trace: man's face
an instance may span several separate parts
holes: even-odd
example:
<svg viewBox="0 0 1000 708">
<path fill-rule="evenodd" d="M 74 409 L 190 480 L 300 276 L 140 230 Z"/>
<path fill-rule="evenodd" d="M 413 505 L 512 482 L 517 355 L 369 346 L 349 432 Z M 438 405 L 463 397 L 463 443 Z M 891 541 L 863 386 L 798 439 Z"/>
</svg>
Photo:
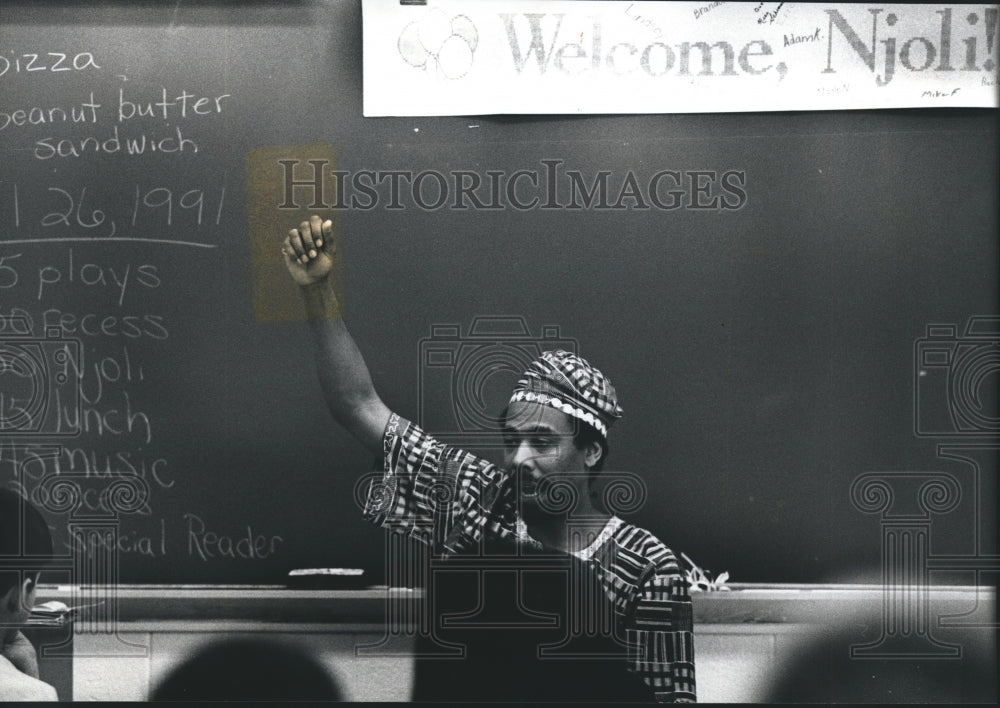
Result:
<svg viewBox="0 0 1000 708">
<path fill-rule="evenodd" d="M 588 492 L 587 475 L 588 463 L 593 464 L 592 451 L 578 449 L 574 443 L 575 419 L 552 407 L 531 402 L 512 402 L 508 409 L 503 433 L 505 446 L 504 459 L 505 466 L 514 473 L 517 482 L 523 517 L 527 524 L 561 521 L 573 510 L 574 504 L 565 509 L 566 504 L 560 502 L 567 492 L 540 482 L 548 476 L 555 474 L 560 486 L 568 483 L 576 487 L 577 499 L 585 499 Z M 545 509 L 564 509 L 555 514 Z"/>
</svg>

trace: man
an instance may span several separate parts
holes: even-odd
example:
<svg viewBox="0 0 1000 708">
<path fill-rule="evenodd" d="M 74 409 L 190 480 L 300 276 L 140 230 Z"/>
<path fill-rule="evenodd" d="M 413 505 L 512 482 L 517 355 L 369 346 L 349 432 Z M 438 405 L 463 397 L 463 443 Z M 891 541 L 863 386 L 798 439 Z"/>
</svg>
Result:
<svg viewBox="0 0 1000 708">
<path fill-rule="evenodd" d="M 388 409 L 376 393 L 364 360 L 342 319 L 330 276 L 333 265 L 332 223 L 315 216 L 287 234 L 282 250 L 288 271 L 301 290 L 315 348 L 321 384 L 331 414 L 373 453 L 384 456 L 384 476 L 370 488 L 364 515 L 385 527 L 412 534 L 444 558 L 471 550 L 491 539 L 504 539 L 570 554 L 592 567 L 616 611 L 619 624 L 629 646 L 629 668 L 643 679 L 659 701 L 694 701 L 695 693 L 691 608 L 687 585 L 674 556 L 655 536 L 597 508 L 590 499 L 590 482 L 607 458 L 607 429 L 621 414 L 614 388 L 601 372 L 579 357 L 564 351 L 547 352 L 534 361 L 516 386 L 504 417 L 504 467 L 499 467 L 462 450 L 443 444 Z M 563 504 L 567 492 L 574 496 L 573 504 Z"/>
<path fill-rule="evenodd" d="M 40 564 L 52 556 L 53 550 L 50 532 L 42 516 L 34 507 L 10 490 L 0 489 L 0 701 L 55 701 L 59 699 L 53 687 L 39 680 L 39 674 L 36 651 L 17 626 L 25 622 L 34 604 Z"/>
</svg>

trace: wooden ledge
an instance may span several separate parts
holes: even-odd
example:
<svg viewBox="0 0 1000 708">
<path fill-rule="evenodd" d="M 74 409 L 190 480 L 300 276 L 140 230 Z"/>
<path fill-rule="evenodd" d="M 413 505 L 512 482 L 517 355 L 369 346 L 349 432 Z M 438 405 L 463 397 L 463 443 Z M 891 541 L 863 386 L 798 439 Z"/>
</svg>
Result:
<svg viewBox="0 0 1000 708">
<path fill-rule="evenodd" d="M 230 621 L 320 625 L 368 625 L 384 623 L 387 616 L 414 618 L 409 609 L 424 598 L 421 591 L 380 587 L 352 590 L 294 590 L 278 585 L 121 585 L 112 590 L 94 585 L 77 588 L 41 584 L 37 601 L 59 600 L 71 606 L 103 601 L 102 605 L 81 611 L 80 620 L 115 617 L 122 623 L 193 621 L 201 622 Z M 729 591 L 693 592 L 695 624 L 825 624 L 855 616 L 882 612 L 883 605 L 916 607 L 925 601 L 931 617 L 960 616 L 995 623 L 995 587 L 938 586 L 892 590 L 876 585 L 731 584 Z"/>
</svg>

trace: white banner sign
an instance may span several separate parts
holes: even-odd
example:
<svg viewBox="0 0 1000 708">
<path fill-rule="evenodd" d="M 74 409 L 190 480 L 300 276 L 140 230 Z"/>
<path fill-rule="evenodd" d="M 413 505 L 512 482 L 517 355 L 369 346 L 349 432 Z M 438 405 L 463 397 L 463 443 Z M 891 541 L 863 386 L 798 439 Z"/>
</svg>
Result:
<svg viewBox="0 0 1000 708">
<path fill-rule="evenodd" d="M 703 2 L 495 0 L 428 0 L 425 4 L 396 0 L 364 0 L 364 115 L 370 116 L 466 115 L 512 113 L 674 113 L 938 107 L 998 107 L 998 7 L 979 5 L 834 4 Z"/>
</svg>

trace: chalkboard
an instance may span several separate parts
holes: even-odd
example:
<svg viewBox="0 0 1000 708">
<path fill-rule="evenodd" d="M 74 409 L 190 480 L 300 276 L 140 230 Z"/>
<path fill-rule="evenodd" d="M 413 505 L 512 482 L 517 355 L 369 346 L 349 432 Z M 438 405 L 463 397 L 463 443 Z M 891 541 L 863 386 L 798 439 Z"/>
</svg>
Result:
<svg viewBox="0 0 1000 708">
<path fill-rule="evenodd" d="M 120 582 L 269 583 L 302 566 L 382 568 L 387 538 L 361 518 L 356 486 L 373 468 L 373 460 L 325 411 L 295 288 L 284 274 L 278 247 L 285 230 L 314 210 L 334 218 L 341 255 L 338 274 L 347 319 L 387 405 L 431 429 L 477 445 L 514 375 L 508 368 L 461 370 L 499 345 L 570 345 L 605 372 L 617 387 L 626 414 L 612 431 L 608 472 L 643 481 L 622 513 L 701 566 L 743 582 L 879 580 L 888 510 L 865 474 L 889 476 L 898 512 L 926 520 L 932 555 L 960 560 L 933 566 L 969 583 L 996 548 L 997 132 L 995 111 L 976 110 L 681 115 L 367 119 L 362 116 L 361 4 L 305 1 L 230 3 L 4 3 L 0 9 L 0 383 L 0 480 L 45 503 L 64 553 L 112 552 Z M 622 194 L 632 179 L 643 189 L 660 172 L 677 193 L 645 208 Z M 917 483 L 936 473 L 953 501 L 928 508 Z M 478 202 L 457 195 L 464 174 L 479 178 Z M 392 170 L 410 176 L 392 196 Z M 317 208 L 312 169 L 324 179 Z M 608 197 L 585 191 L 606 180 Z M 958 371 L 970 351 L 977 365 Z"/>
</svg>

